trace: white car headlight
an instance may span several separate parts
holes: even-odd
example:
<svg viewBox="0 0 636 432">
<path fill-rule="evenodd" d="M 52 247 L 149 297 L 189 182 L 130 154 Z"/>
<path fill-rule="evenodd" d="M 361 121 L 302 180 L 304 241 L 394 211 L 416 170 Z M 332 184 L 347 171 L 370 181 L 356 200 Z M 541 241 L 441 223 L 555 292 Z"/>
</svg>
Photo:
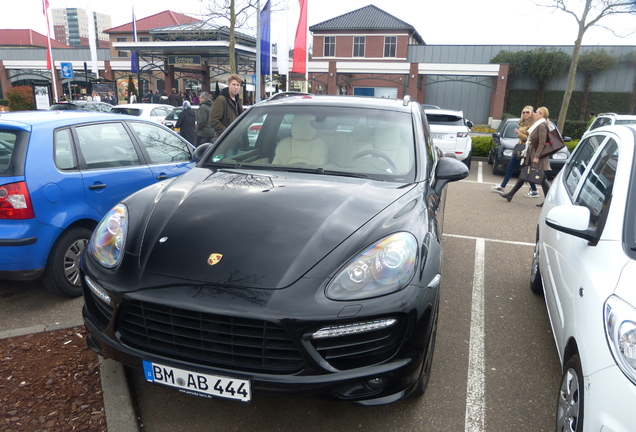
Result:
<svg viewBox="0 0 636 432">
<path fill-rule="evenodd" d="M 505 156 L 511 157 L 514 154 L 513 149 L 504 149 L 503 154 Z"/>
<path fill-rule="evenodd" d="M 613 356 L 619 367 L 626 376 L 636 385 L 636 310 L 632 306 L 616 296 L 612 296 L 605 302 L 605 321 L 606 333 Z"/>
<path fill-rule="evenodd" d="M 333 300 L 352 300 L 376 297 L 388 294 L 404 288 L 411 279 L 415 272 L 415 266 L 417 259 L 417 242 L 413 234 L 402 232 L 387 237 L 372 245 L 349 262 L 334 278 L 326 288 L 326 296 Z"/>
<path fill-rule="evenodd" d="M 566 160 L 568 157 L 569 156 L 565 153 L 559 152 L 555 153 L 550 157 L 554 160 Z"/>
<path fill-rule="evenodd" d="M 94 231 L 88 245 L 88 251 L 94 259 L 106 268 L 113 268 L 120 264 L 123 257 L 128 228 L 128 211 L 125 205 L 120 203 L 108 212 Z"/>
</svg>

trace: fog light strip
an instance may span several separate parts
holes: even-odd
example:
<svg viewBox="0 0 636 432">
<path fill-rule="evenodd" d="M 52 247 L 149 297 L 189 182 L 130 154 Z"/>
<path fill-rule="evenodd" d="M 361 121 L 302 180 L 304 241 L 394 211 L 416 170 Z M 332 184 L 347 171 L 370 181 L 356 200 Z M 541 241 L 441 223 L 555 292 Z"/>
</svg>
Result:
<svg viewBox="0 0 636 432">
<path fill-rule="evenodd" d="M 318 339 L 331 337 L 335 337 L 353 334 L 372 331 L 388 327 L 396 323 L 398 319 L 390 318 L 391 319 L 386 319 L 360 323 L 350 324 L 323 328 L 311 334 L 313 339 Z"/>
<path fill-rule="evenodd" d="M 100 299 L 106 303 L 110 306 L 112 306 L 112 301 L 110 296 L 105 292 L 103 288 L 102 288 L 94 282 L 87 276 L 85 276 L 85 280 L 90 290 Z"/>
</svg>

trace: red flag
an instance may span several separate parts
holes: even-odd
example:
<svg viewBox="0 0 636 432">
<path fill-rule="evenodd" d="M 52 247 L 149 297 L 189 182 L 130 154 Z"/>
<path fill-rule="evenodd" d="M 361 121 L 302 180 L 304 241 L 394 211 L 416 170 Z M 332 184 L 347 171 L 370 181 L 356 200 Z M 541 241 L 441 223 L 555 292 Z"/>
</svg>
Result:
<svg viewBox="0 0 636 432">
<path fill-rule="evenodd" d="M 307 72 L 307 34 L 308 30 L 307 23 L 307 6 L 308 0 L 299 0 L 300 6 L 300 16 L 295 37 L 292 72 L 304 74 Z"/>
<path fill-rule="evenodd" d="M 53 70 L 52 52 L 51 47 L 50 31 L 49 18 L 48 14 L 49 4 L 48 0 L 43 0 L 43 13 L 46 19 L 47 41 L 47 69 Z"/>
</svg>

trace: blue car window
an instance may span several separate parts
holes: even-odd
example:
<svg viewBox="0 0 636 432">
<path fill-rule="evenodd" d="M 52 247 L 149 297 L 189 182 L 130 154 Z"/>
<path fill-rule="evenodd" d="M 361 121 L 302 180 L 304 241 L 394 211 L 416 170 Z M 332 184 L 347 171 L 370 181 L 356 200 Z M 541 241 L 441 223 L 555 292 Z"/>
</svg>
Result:
<svg viewBox="0 0 636 432">
<path fill-rule="evenodd" d="M 66 170 L 77 169 L 77 165 L 74 153 L 72 147 L 71 134 L 69 129 L 56 130 L 54 136 L 54 158 L 56 166 L 61 170 Z"/>
<path fill-rule="evenodd" d="M 13 152 L 17 138 L 17 134 L 12 131 L 0 131 L 0 173 L 8 169 L 11 161 Z"/>
<path fill-rule="evenodd" d="M 137 134 L 150 159 L 152 164 L 167 163 L 178 161 L 188 161 L 192 158 L 188 148 L 188 144 L 172 133 L 154 124 L 137 122 L 131 122 L 130 125 Z"/>
<path fill-rule="evenodd" d="M 132 141 L 130 137 L 121 123 L 104 123 L 77 127 L 76 130 L 79 141 L 79 148 L 89 169 L 100 168 L 110 168 L 135 165 L 139 165 L 139 159 Z"/>
</svg>

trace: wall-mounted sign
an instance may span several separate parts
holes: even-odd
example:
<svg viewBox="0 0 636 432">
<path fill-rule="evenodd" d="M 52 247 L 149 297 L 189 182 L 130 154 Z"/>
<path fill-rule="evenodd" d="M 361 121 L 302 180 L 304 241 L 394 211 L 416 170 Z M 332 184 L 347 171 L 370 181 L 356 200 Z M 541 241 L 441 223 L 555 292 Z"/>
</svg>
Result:
<svg viewBox="0 0 636 432">
<path fill-rule="evenodd" d="M 177 64 L 182 65 L 201 65 L 201 55 L 194 55 L 192 56 L 168 56 L 168 64 L 173 65 Z"/>
</svg>

